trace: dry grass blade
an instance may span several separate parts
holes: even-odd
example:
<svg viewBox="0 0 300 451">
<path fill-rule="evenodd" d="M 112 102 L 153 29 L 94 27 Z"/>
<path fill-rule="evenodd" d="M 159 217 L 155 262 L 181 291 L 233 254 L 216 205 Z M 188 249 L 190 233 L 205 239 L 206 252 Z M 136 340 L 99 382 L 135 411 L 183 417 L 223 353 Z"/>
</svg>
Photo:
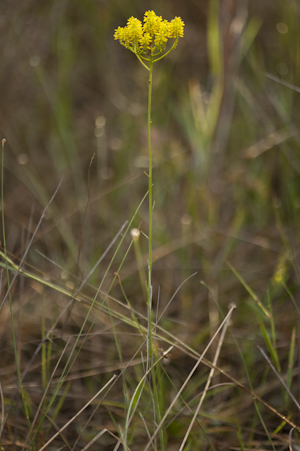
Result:
<svg viewBox="0 0 300 451">
<path fill-rule="evenodd" d="M 0 307 L 0 311 L 1 311 L 6 300 L 17 277 L 19 273 L 20 268 L 22 267 L 23 263 L 25 260 L 31 246 L 34 240 L 38 230 L 42 222 L 47 210 L 54 199 L 62 183 L 63 179 L 61 179 L 55 191 L 50 200 L 46 206 L 40 218 L 35 230 L 29 243 L 20 262 L 19 266 L 16 271 L 8 289 L 5 295 Z M 4 256 L 2 253 L 0 255 Z"/>
<path fill-rule="evenodd" d="M 112 377 L 96 394 L 96 395 L 89 400 L 82 409 L 65 424 L 50 440 L 41 447 L 38 451 L 43 451 L 53 440 L 77 418 L 103 391 L 118 377 L 115 373 Z"/>
<path fill-rule="evenodd" d="M 245 159 L 252 159 L 256 158 L 265 152 L 276 146 L 277 146 L 295 136 L 300 132 L 296 131 L 293 134 L 285 129 L 281 129 L 271 133 L 246 149 L 243 153 Z"/>
<path fill-rule="evenodd" d="M 151 437 L 149 430 L 147 426 L 147 424 L 144 417 L 140 411 L 139 414 L 139 415 L 141 419 L 147 434 L 148 439 L 149 439 L 150 441 Z M 154 449 L 154 444 L 152 444 L 152 448 Z"/>
<path fill-rule="evenodd" d="M 47 341 L 61 319 L 68 310 L 72 304 L 74 300 L 88 280 L 91 275 L 96 269 L 104 257 L 113 245 L 117 239 L 123 231 L 127 224 L 127 220 L 122 226 L 119 231 L 99 259 L 92 269 L 85 278 L 82 282 L 79 287 L 73 295 L 71 299 L 66 306 L 58 316 L 56 320 L 44 338 L 40 343 L 26 367 L 22 375 L 22 381 L 27 373 L 35 358 L 38 354 L 45 341 Z"/>
<path fill-rule="evenodd" d="M 113 451 L 117 451 L 119 448 L 121 444 L 122 443 L 120 439 L 119 439 L 114 448 Z"/>
<path fill-rule="evenodd" d="M 102 402 L 102 398 L 100 400 L 88 419 L 86 423 L 82 429 L 80 433 L 73 446 L 72 451 L 74 451 L 83 433 L 87 427 L 93 417 L 97 411 L 99 407 Z M 145 344 L 145 339 L 132 357 L 125 365 L 125 366 L 119 375 L 119 378 L 122 377 L 123 373 L 131 366 L 134 361 L 136 356 L 138 355 Z M 121 367 L 117 368 L 120 369 L 120 368 Z"/>
<path fill-rule="evenodd" d="M 289 432 L 289 450 L 292 451 L 293 451 L 292 442 L 292 436 L 294 429 L 295 428 L 291 428 Z"/>
<path fill-rule="evenodd" d="M 95 154 L 96 153 L 94 153 L 90 161 L 89 167 L 88 170 L 88 188 L 87 199 L 83 217 L 82 223 L 80 231 L 79 244 L 78 248 L 77 265 L 77 271 L 79 270 L 79 266 L 80 256 L 82 245 L 82 240 L 84 225 L 87 213 L 88 208 L 90 201 L 90 190 L 91 186 L 90 181 L 90 173 L 92 164 L 94 160 Z"/>
<path fill-rule="evenodd" d="M 271 317 L 270 312 L 265 308 L 257 296 L 250 287 L 245 281 L 234 267 L 227 261 L 226 262 L 227 264 L 248 292 L 250 295 L 261 309 L 264 313 L 270 320 Z"/>
<path fill-rule="evenodd" d="M 193 404 L 199 397 L 201 397 L 205 390 L 204 390 L 198 394 L 194 397 L 187 403 L 183 400 L 182 400 L 185 405 L 179 410 L 176 413 L 165 426 L 165 430 L 166 429 L 171 425 L 173 421 L 181 415 L 184 411 L 186 408 L 192 414 L 193 412 L 189 405 Z M 221 387 L 233 387 L 236 385 L 233 383 L 222 383 L 211 386 L 205 391 L 207 392 L 211 390 L 217 389 Z"/>
<path fill-rule="evenodd" d="M 272 80 L 297 92 L 300 93 L 300 87 L 298 87 L 280 78 L 269 73 L 266 73 L 266 77 Z"/>
<path fill-rule="evenodd" d="M 127 442 L 128 429 L 130 424 L 133 417 L 134 412 L 136 409 L 141 395 L 142 389 L 146 381 L 148 376 L 156 365 L 163 360 L 164 356 L 162 356 L 157 360 L 148 368 L 136 387 L 131 399 L 128 409 L 126 417 L 125 427 L 124 440 L 125 445 L 124 447 L 127 451 L 128 447 Z M 173 345 L 166 350 L 165 355 L 166 355 L 171 352 L 174 347 Z M 150 440 L 149 445 L 151 442 Z"/>
<path fill-rule="evenodd" d="M 205 387 L 200 400 L 193 417 L 192 420 L 189 425 L 188 429 L 180 447 L 179 451 L 183 451 L 184 447 L 189 435 L 192 428 L 197 417 L 205 397 L 211 382 L 215 370 L 213 367 L 210 371 Z M 222 329 L 220 338 L 216 351 L 213 362 L 214 367 L 217 363 L 221 349 L 225 336 L 230 319 L 232 312 L 234 307 L 230 309 L 230 316 L 227 315 L 227 320 L 224 325 L 223 329 Z"/>
<path fill-rule="evenodd" d="M 197 275 L 197 272 L 195 272 L 184 280 L 179 286 L 176 290 L 175 292 L 167 304 L 163 311 L 160 315 L 157 321 L 156 320 L 156 324 L 160 321 L 163 316 L 165 312 L 166 311 L 173 300 L 178 292 L 187 281 L 196 275 Z"/>
<path fill-rule="evenodd" d="M 280 418 L 285 422 L 295 429 L 299 432 L 300 432 L 300 426 L 298 426 L 294 423 L 288 418 L 262 399 L 262 398 L 255 393 L 239 382 L 225 371 L 217 367 L 215 367 L 208 361 L 204 359 L 203 358 L 203 362 L 208 366 L 213 367 L 226 377 L 228 379 L 232 381 L 235 385 L 243 390 L 249 394 L 254 399 L 258 401 Z"/>
<path fill-rule="evenodd" d="M 152 443 L 163 424 L 169 413 L 179 397 L 185 387 L 188 383 L 192 376 L 203 359 L 206 353 L 210 347 L 216 337 L 220 331 L 227 322 L 228 318 L 230 318 L 233 309 L 237 307 L 234 304 L 230 309 L 229 313 L 226 316 L 217 330 L 214 334 L 206 347 L 194 366 L 183 384 L 165 413 L 147 445 L 144 449 L 144 451 L 147 451 Z"/>
<path fill-rule="evenodd" d="M 68 346 L 71 339 L 70 337 L 60 355 L 60 356 L 50 377 L 47 385 L 45 390 L 44 391 L 42 398 L 36 412 L 36 414 L 31 425 L 31 428 L 28 433 L 27 437 L 24 442 L 24 447 L 23 445 L 22 451 L 24 451 L 26 444 L 28 441 L 33 430 L 40 411 L 42 407 L 43 403 L 48 391 L 54 376 L 64 354 Z"/>
<path fill-rule="evenodd" d="M 263 356 L 265 360 L 266 360 L 280 382 L 291 398 L 294 402 L 299 411 L 300 411 L 300 406 L 298 402 L 287 386 L 286 384 L 268 357 L 260 346 L 257 346 L 259 350 Z"/>
<path fill-rule="evenodd" d="M 105 429 L 101 431 L 80 451 L 85 451 L 93 444 L 103 435 L 107 432 L 107 429 Z"/>
</svg>

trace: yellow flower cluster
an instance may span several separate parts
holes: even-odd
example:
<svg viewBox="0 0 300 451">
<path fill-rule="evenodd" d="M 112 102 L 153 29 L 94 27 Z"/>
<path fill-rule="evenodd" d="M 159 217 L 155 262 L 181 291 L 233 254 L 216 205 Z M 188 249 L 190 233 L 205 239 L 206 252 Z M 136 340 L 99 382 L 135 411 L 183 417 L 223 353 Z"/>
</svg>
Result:
<svg viewBox="0 0 300 451">
<path fill-rule="evenodd" d="M 163 20 L 161 16 L 157 16 L 154 11 L 147 11 L 144 16 L 144 24 L 139 20 L 133 17 L 128 19 L 126 27 L 119 27 L 115 30 L 114 39 L 120 41 L 120 43 L 138 55 L 146 53 L 156 56 L 160 54 L 165 50 L 166 44 L 169 38 L 175 39 L 172 49 L 177 45 L 178 39 L 179 37 L 183 37 L 184 29 L 184 23 L 180 17 L 175 17 L 172 21 Z"/>
</svg>

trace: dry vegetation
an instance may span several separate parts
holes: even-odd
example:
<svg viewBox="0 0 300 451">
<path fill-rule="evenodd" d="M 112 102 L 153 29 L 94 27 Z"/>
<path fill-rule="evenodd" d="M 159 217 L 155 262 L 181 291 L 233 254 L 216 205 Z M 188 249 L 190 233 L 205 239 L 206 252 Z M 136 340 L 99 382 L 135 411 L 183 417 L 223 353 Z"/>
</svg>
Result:
<svg viewBox="0 0 300 451">
<path fill-rule="evenodd" d="M 46 450 L 122 450 L 126 438 L 129 450 L 179 450 L 190 425 L 185 450 L 300 450 L 299 375 L 299 256 L 300 160 L 299 153 L 300 7 L 297 0 L 209 0 L 203 1 L 53 0 L 45 3 L 37 0 L 2 0 L 0 7 L 1 67 L 0 139 L 6 139 L 3 171 L 6 260 L 1 235 L 0 372 L 1 445 L 3 450 L 40 450 L 51 440 Z M 147 74 L 133 56 L 113 40 L 114 29 L 132 15 L 141 18 L 148 8 L 168 19 L 181 15 L 185 23 L 185 35 L 174 52 L 155 69 L 153 103 L 154 198 L 153 333 L 155 337 L 158 404 L 152 402 L 153 386 L 151 377 L 145 377 L 147 324 L 145 298 L 148 243 L 144 234 L 133 244 L 130 231 L 138 226 L 147 235 L 147 176 Z M 236 306 L 229 320 L 214 337 L 233 302 Z M 191 371 L 205 350 L 205 355 L 191 376 Z M 168 357 L 162 354 L 171 346 L 175 346 Z M 18 367 L 23 389 L 18 388 Z M 14 349 L 11 317 L 16 341 Z"/>
</svg>

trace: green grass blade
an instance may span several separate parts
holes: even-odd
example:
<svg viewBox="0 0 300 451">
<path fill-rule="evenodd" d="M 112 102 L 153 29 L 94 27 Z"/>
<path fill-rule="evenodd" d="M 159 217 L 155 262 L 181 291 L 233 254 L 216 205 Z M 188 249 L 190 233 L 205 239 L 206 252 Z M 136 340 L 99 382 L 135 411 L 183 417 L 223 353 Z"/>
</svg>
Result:
<svg viewBox="0 0 300 451">
<path fill-rule="evenodd" d="M 246 282 L 242 277 L 231 264 L 227 261 L 226 262 L 227 264 L 247 291 L 260 308 L 266 316 L 270 319 L 271 317 L 270 313 L 263 305 L 259 299 Z"/>
</svg>

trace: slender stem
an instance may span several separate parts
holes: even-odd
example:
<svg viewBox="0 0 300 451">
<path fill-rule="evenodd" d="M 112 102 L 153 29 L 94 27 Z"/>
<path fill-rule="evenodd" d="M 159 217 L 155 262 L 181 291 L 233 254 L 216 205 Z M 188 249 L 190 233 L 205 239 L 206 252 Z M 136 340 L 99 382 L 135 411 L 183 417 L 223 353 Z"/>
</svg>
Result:
<svg viewBox="0 0 300 451">
<path fill-rule="evenodd" d="M 176 38 L 173 45 L 169 51 L 168 51 L 158 58 L 157 57 L 154 61 L 153 59 L 153 63 L 158 61 L 165 57 L 167 55 L 176 48 L 178 40 L 178 38 Z M 155 56 L 161 54 L 159 53 L 155 54 L 157 55 L 152 55 Z"/>
<path fill-rule="evenodd" d="M 142 57 L 136 53 L 136 55 L 139 60 L 144 67 L 149 71 L 149 70 L 148 66 L 144 63 L 142 59 L 144 57 Z"/>
<path fill-rule="evenodd" d="M 149 161 L 149 214 L 149 257 L 148 283 L 148 291 L 147 302 L 149 314 L 151 309 L 151 301 L 152 279 L 152 240 L 153 218 L 153 203 L 152 180 L 152 159 L 151 136 L 151 112 L 152 90 L 152 82 L 153 66 L 152 55 L 150 55 L 149 78 L 148 104 L 148 139 Z"/>
<path fill-rule="evenodd" d="M 152 257 L 152 252 L 153 242 L 152 238 L 153 226 L 153 208 L 154 206 L 152 184 L 152 159 L 151 136 L 151 126 L 152 122 L 151 115 L 152 87 L 153 63 L 153 56 L 151 52 L 149 59 L 149 70 L 148 105 L 148 139 L 149 161 L 149 239 L 149 250 L 148 275 L 147 298 L 148 322 L 148 341 L 147 345 L 148 355 L 147 364 L 152 367 L 151 376 L 153 391 L 153 395 L 155 407 L 154 416 L 154 422 L 159 423 L 161 419 L 159 396 L 157 382 L 156 368 L 154 366 L 153 355 L 154 357 L 152 338 L 152 266 L 153 262 Z M 162 431 L 160 433 L 160 438 L 161 450 L 164 451 L 164 439 Z"/>
</svg>

